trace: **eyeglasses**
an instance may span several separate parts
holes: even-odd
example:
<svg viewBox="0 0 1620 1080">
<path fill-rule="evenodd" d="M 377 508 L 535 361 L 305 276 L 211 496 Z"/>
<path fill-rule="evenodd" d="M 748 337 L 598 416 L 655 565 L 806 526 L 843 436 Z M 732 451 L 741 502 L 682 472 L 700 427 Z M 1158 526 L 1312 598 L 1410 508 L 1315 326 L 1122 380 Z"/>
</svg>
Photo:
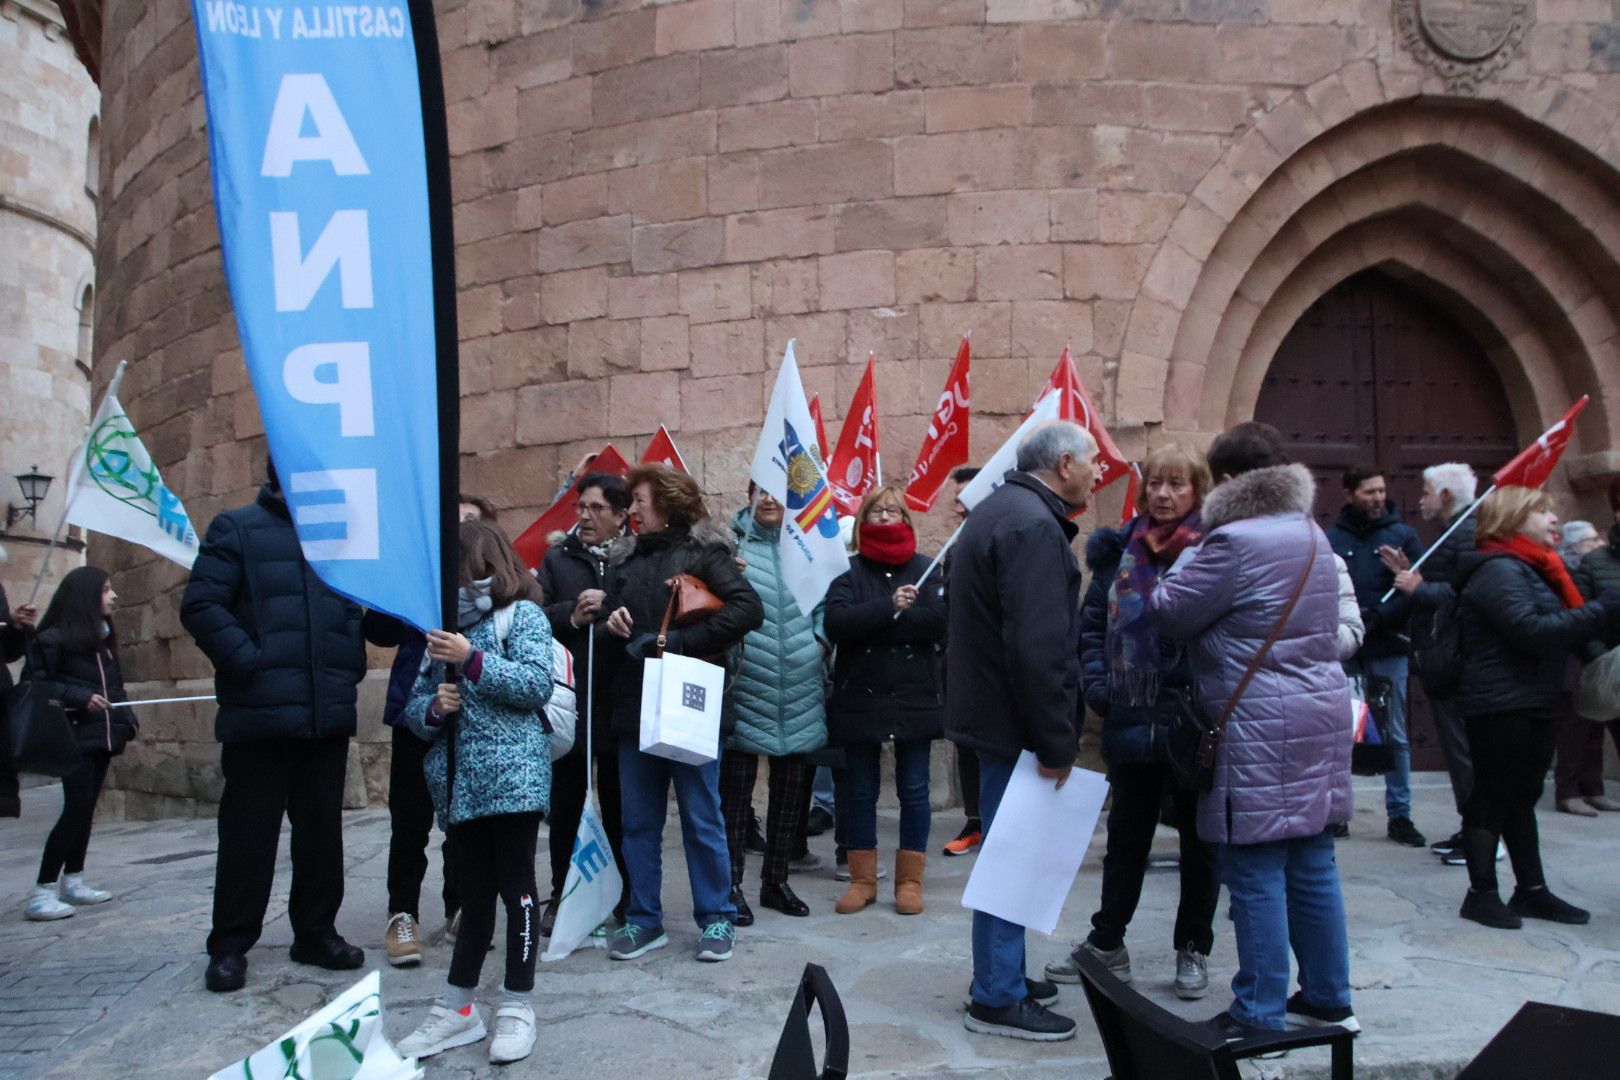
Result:
<svg viewBox="0 0 1620 1080">
<path fill-rule="evenodd" d="M 609 504 L 603 503 L 592 503 L 580 502 L 577 507 L 577 511 L 580 516 L 589 515 L 597 515 L 609 513 L 613 510 Z"/>
<path fill-rule="evenodd" d="M 883 505 L 870 507 L 867 513 L 868 518 L 888 518 L 903 519 L 904 511 L 898 507 Z"/>
</svg>

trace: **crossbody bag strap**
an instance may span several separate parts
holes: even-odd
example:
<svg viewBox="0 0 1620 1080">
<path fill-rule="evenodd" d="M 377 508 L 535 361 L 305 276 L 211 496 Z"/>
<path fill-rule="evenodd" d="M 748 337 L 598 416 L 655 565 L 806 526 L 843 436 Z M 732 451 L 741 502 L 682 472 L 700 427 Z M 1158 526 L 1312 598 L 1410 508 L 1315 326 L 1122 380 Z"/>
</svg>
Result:
<svg viewBox="0 0 1620 1080">
<path fill-rule="evenodd" d="M 1318 547 L 1317 529 L 1307 520 L 1311 541 L 1310 553 L 1303 570 L 1280 616 L 1266 639 L 1246 669 L 1219 717 L 1212 731 L 1214 739 L 1218 741 L 1224 734 L 1224 730 L 1240 699 L 1272 648 L 1279 639 L 1299 601 L 1312 571 Z"/>
<path fill-rule="evenodd" d="M 660 659 L 663 655 L 670 626 L 675 614 L 680 592 L 680 576 L 677 574 L 670 585 L 670 598 L 661 622 L 656 641 L 656 656 Z"/>
</svg>

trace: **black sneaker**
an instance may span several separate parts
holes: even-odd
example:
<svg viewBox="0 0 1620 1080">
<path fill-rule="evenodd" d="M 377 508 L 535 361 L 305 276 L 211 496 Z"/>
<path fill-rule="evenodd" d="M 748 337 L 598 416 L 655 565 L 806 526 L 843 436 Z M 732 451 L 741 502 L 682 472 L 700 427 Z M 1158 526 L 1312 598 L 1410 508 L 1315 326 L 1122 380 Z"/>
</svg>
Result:
<svg viewBox="0 0 1620 1080">
<path fill-rule="evenodd" d="M 1206 1026 L 1219 1034 L 1228 1042 L 1237 1042 L 1269 1035 L 1276 1033 L 1241 1023 L 1232 1016 L 1229 1011 L 1224 1011 L 1205 1022 Z"/>
<path fill-rule="evenodd" d="M 1443 840 L 1431 844 L 1430 849 L 1435 855 L 1443 859 L 1454 852 L 1461 853 L 1463 841 L 1461 830 L 1451 836 Z"/>
<path fill-rule="evenodd" d="M 1522 927 L 1522 917 L 1502 902 L 1497 891 L 1482 892 L 1469 889 L 1459 911 L 1461 917 L 1491 928 L 1516 930 Z"/>
<path fill-rule="evenodd" d="M 991 1007 L 972 1001 L 964 1015 L 964 1027 L 972 1032 L 1030 1041 L 1056 1042 L 1071 1039 L 1075 1036 L 1076 1024 L 1074 1020 L 1055 1013 L 1029 998 L 1015 1004 L 1001 1007 Z"/>
<path fill-rule="evenodd" d="M 832 813 L 820 806 L 812 807 L 809 814 L 806 830 L 807 836 L 820 836 L 834 827 L 834 818 Z"/>
<path fill-rule="evenodd" d="M 1410 819 L 1405 817 L 1396 817 L 1389 820 L 1387 831 L 1388 838 L 1392 841 L 1405 846 L 1420 848 L 1426 846 L 1427 842 L 1422 833 L 1417 830 Z"/>
<path fill-rule="evenodd" d="M 755 916 L 748 904 L 740 886 L 734 886 L 729 897 L 736 910 L 733 920 L 734 925 L 744 927 L 753 925 L 755 921 Z"/>
<path fill-rule="evenodd" d="M 1347 823 L 1336 823 L 1329 826 L 1327 831 L 1336 839 L 1342 839 L 1349 837 L 1350 831 Z"/>
<path fill-rule="evenodd" d="M 1059 997 L 1059 989 L 1053 982 L 1025 977 L 1025 981 L 1028 998 L 1037 1004 L 1047 1008 L 1056 1003 Z M 972 1004 L 971 994 L 962 1001 L 964 1009 L 971 1008 Z"/>
<path fill-rule="evenodd" d="M 1296 992 L 1287 1000 L 1285 1021 L 1290 1027 L 1301 1028 L 1338 1026 L 1357 1034 L 1362 1030 L 1350 1007 L 1336 1008 L 1325 1008 L 1312 1005 L 1305 1000 L 1302 992 Z"/>
<path fill-rule="evenodd" d="M 1586 925 L 1590 919 L 1590 912 L 1563 901 L 1544 886 L 1536 889 L 1516 889 L 1507 905 L 1510 911 L 1524 918 L 1532 918 L 1570 925 Z"/>
</svg>

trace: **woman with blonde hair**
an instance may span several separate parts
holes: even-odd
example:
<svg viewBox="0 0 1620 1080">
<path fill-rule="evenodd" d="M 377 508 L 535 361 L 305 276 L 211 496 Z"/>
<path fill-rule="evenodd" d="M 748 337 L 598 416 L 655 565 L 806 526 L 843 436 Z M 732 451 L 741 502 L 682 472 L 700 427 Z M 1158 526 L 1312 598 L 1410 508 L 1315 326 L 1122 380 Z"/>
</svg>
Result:
<svg viewBox="0 0 1620 1080">
<path fill-rule="evenodd" d="M 947 626 L 942 577 L 937 573 L 918 586 L 930 560 L 920 553 L 901 484 L 888 484 L 871 491 L 860 504 L 854 527 L 854 553 L 849 570 L 831 583 L 825 601 L 825 632 L 837 649 L 828 708 L 829 744 L 845 748 L 847 769 L 838 799 L 851 883 L 834 908 L 840 915 L 857 912 L 876 901 L 877 863 L 876 808 L 882 745 L 892 739 L 895 757 L 895 784 L 901 810 L 895 874 L 895 906 L 900 915 L 923 911 L 922 887 L 930 822 L 929 775 L 931 743 L 943 734 L 944 705 L 941 654 Z"/>
<path fill-rule="evenodd" d="M 1535 808 L 1553 755 L 1560 693 L 1564 686 L 1568 657 L 1582 644 L 1620 628 L 1620 599 L 1610 592 L 1585 603 L 1554 546 L 1558 519 L 1546 492 L 1511 485 L 1492 492 L 1479 507 L 1476 551 L 1460 558 L 1456 576 L 1462 668 L 1457 701 L 1473 756 L 1474 784 L 1465 809 L 1462 834 L 1471 883 L 1459 915 L 1492 928 L 1517 929 L 1527 917 L 1569 924 L 1586 924 L 1590 913 L 1555 896 L 1547 886 L 1540 857 Z M 1505 905 L 1498 894 L 1495 855 L 1499 837 L 1506 845 L 1516 880 L 1516 889 Z"/>
<path fill-rule="evenodd" d="M 1101 747 L 1114 797 L 1108 817 L 1101 900 L 1088 937 L 1077 949 L 1095 954 L 1121 980 L 1131 980 L 1131 964 L 1124 937 L 1139 901 L 1164 795 L 1171 795 L 1180 839 L 1180 898 L 1172 943 L 1176 953 L 1175 993 L 1186 1000 L 1202 997 L 1208 990 L 1207 959 L 1213 944 L 1213 920 L 1219 892 L 1214 850 L 1197 836 L 1197 792 L 1177 784 L 1168 764 L 1168 733 L 1180 701 L 1191 701 L 1193 676 L 1186 644 L 1161 633 L 1147 611 L 1147 598 L 1179 556 L 1203 538 L 1200 509 L 1213 481 L 1204 454 L 1174 443 L 1154 449 L 1145 460 L 1136 517 L 1120 529 L 1099 528 L 1086 543 L 1086 561 L 1091 577 L 1081 609 L 1081 654 L 1086 704 L 1103 720 Z M 1045 974 L 1054 982 L 1079 983 L 1078 966 L 1072 959 L 1047 965 Z"/>
</svg>

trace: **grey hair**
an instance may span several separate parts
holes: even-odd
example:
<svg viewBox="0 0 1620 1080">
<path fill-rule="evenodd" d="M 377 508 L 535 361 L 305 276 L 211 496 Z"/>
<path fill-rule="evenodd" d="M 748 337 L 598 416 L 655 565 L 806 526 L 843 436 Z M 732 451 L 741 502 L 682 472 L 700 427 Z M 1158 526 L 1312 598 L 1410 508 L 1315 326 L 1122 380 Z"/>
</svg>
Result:
<svg viewBox="0 0 1620 1080">
<path fill-rule="evenodd" d="M 1097 444 L 1089 432 L 1083 427 L 1071 421 L 1051 421 L 1035 428 L 1017 447 L 1016 468 L 1023 472 L 1054 471 L 1063 455 L 1068 454 L 1077 459 L 1083 459 L 1097 452 Z"/>
<path fill-rule="evenodd" d="M 1598 530 L 1589 522 L 1582 520 L 1571 520 L 1561 526 L 1558 553 L 1567 564 L 1572 565 L 1579 561 L 1575 551 L 1576 546 L 1599 536 Z"/>
<path fill-rule="evenodd" d="M 1464 463 L 1449 462 L 1431 466 L 1423 470 L 1422 477 L 1438 493 L 1448 492 L 1452 495 L 1454 509 L 1458 511 L 1475 501 L 1477 489 L 1477 477 L 1472 468 Z"/>
</svg>

